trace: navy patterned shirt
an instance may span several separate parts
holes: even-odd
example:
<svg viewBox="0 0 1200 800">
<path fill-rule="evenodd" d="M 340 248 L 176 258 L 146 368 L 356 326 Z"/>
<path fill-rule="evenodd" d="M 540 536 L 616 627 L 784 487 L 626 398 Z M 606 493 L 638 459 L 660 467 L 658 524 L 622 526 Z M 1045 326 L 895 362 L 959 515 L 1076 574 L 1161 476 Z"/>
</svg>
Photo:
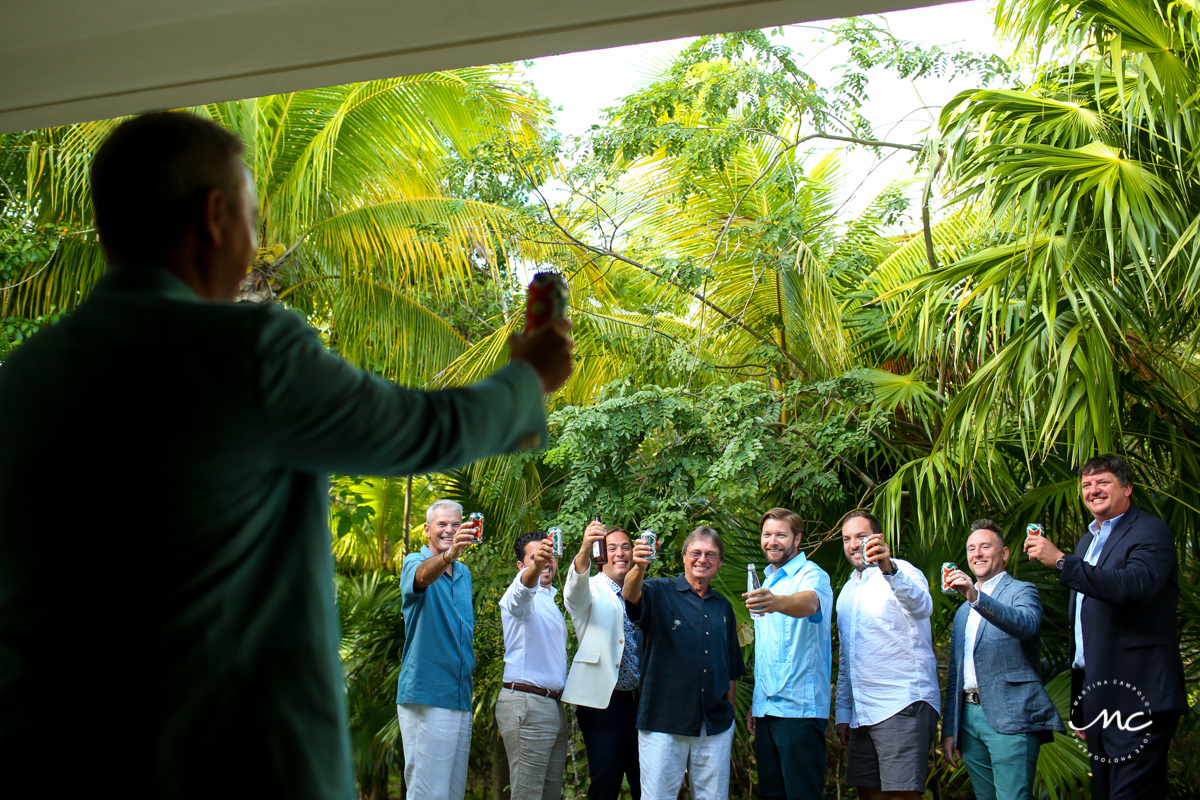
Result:
<svg viewBox="0 0 1200 800">
<path fill-rule="evenodd" d="M 637 724 L 638 730 L 699 737 L 702 727 L 708 736 L 727 731 L 734 721 L 734 708 L 726 699 L 732 680 L 745 674 L 745 667 L 737 637 L 734 613 L 730 601 L 710 586 L 702 599 L 681 574 L 676 578 L 658 578 L 647 580 L 643 585 L 640 606 L 625 602 L 628 615 L 642 631 L 641 668 L 641 688 Z"/>
<path fill-rule="evenodd" d="M 624 636 L 625 644 L 621 660 L 615 689 L 619 691 L 632 691 L 638 687 L 640 675 L 639 670 L 639 648 L 640 634 L 635 625 L 630 619 L 627 613 L 623 613 Z M 609 587 L 620 600 L 622 597 L 622 587 L 614 581 L 606 573 L 601 573 Z"/>
</svg>

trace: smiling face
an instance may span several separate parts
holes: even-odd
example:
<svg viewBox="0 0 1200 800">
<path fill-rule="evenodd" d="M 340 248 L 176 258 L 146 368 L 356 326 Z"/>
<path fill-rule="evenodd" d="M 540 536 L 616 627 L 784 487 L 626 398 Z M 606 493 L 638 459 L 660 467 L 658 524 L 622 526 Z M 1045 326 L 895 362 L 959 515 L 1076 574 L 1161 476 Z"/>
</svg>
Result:
<svg viewBox="0 0 1200 800">
<path fill-rule="evenodd" d="M 1095 472 L 1081 477 L 1081 492 L 1086 505 L 1096 521 L 1101 522 L 1124 514 L 1131 505 L 1130 498 L 1133 488 L 1132 484 L 1123 487 L 1116 475 L 1111 472 Z"/>
<path fill-rule="evenodd" d="M 969 568 L 978 580 L 982 582 L 994 577 L 1004 570 L 1010 551 L 1003 543 L 997 533 L 988 529 L 979 529 L 970 534 L 967 543 L 967 557 Z"/>
<path fill-rule="evenodd" d="M 541 573 L 539 580 L 539 584 L 544 587 L 549 587 L 557 571 L 558 565 L 558 559 L 552 557 L 547 565 Z M 520 566 L 527 569 L 536 568 L 534 553 L 538 550 L 539 542 L 534 541 L 525 544 L 525 557 L 519 562 Z"/>
<path fill-rule="evenodd" d="M 623 585 L 623 581 L 632 564 L 632 543 L 628 533 L 617 531 L 608 534 L 606 539 L 607 545 L 608 563 L 602 566 L 602 571 L 618 585 Z"/>
<path fill-rule="evenodd" d="M 432 519 L 425 524 L 425 532 L 431 549 L 435 555 L 448 551 L 452 543 L 455 534 L 462 523 L 461 512 L 452 507 L 440 506 L 433 510 Z"/>
<path fill-rule="evenodd" d="M 720 568 L 721 562 L 720 552 L 716 542 L 708 537 L 698 537 L 689 544 L 683 554 L 684 574 L 689 583 L 707 586 Z"/>
<path fill-rule="evenodd" d="M 852 517 L 844 522 L 842 529 L 842 535 L 844 552 L 847 558 L 856 570 L 864 570 L 864 565 L 862 553 L 863 542 L 872 535 L 871 524 L 869 520 L 863 517 Z"/>
<path fill-rule="evenodd" d="M 785 520 L 773 519 L 768 519 L 764 521 L 760 536 L 760 546 L 769 564 L 777 567 L 787 563 L 797 554 L 799 545 L 799 537 L 793 531 L 790 523 Z"/>
</svg>

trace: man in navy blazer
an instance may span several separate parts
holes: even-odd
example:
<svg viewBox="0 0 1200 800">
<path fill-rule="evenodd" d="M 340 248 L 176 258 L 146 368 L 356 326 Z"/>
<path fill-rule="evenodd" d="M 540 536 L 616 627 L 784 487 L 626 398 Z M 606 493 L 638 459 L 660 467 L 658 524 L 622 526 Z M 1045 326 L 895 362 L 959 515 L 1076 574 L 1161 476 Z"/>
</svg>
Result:
<svg viewBox="0 0 1200 800">
<path fill-rule="evenodd" d="M 957 611 L 953 624 L 943 716 L 943 751 L 950 764 L 957 765 L 956 752 L 961 754 L 978 800 L 1031 800 L 1040 744 L 1052 737 L 1052 731 L 1066 731 L 1060 716 L 1043 685 L 1040 664 L 1041 601 L 1035 585 L 1014 579 L 1004 571 L 1009 555 L 998 526 L 990 518 L 973 522 L 967 542 L 967 561 L 975 580 L 960 570 L 953 570 L 943 581 L 967 600 Z"/>
<path fill-rule="evenodd" d="M 1128 464 L 1118 456 L 1102 455 L 1088 461 L 1080 468 L 1082 497 L 1094 519 L 1072 555 L 1066 555 L 1043 536 L 1028 536 L 1024 546 L 1030 558 L 1059 571 L 1059 583 L 1071 589 L 1069 612 L 1072 635 L 1072 727 L 1085 737 L 1091 760 L 1096 800 L 1165 797 L 1167 790 L 1167 756 L 1170 740 L 1187 704 L 1176 627 L 1178 592 L 1178 558 L 1173 533 L 1166 523 L 1130 504 L 1134 476 Z"/>
</svg>

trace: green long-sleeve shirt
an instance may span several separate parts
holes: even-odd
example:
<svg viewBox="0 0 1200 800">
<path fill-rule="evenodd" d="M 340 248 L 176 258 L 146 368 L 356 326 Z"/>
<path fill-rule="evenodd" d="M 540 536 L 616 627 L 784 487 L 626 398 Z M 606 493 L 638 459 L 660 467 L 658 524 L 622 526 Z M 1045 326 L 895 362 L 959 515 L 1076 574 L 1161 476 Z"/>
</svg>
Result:
<svg viewBox="0 0 1200 800">
<path fill-rule="evenodd" d="M 115 268 L 75 312 L 23 345 L 0 367 L 0 771 L 7 792 L 77 774 L 89 784 L 118 786 L 123 797 L 353 798 L 327 521 L 327 473 L 393 475 L 446 469 L 478 458 L 544 443 L 545 419 L 539 379 L 528 365 L 515 362 L 472 387 L 434 392 L 405 390 L 353 368 L 327 351 L 301 317 L 278 307 L 205 302 L 164 270 Z"/>
</svg>

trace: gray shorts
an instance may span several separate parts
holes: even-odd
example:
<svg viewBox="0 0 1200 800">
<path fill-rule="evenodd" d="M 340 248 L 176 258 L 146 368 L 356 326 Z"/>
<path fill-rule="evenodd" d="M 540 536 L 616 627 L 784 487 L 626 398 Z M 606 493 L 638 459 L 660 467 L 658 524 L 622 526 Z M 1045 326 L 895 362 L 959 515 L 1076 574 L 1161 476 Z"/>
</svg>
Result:
<svg viewBox="0 0 1200 800">
<path fill-rule="evenodd" d="M 850 729 L 846 781 L 849 785 L 878 788 L 885 792 L 914 791 L 924 792 L 928 771 L 930 749 L 936 734 L 939 713 L 926 701 L 917 701 L 877 724 Z"/>
</svg>

